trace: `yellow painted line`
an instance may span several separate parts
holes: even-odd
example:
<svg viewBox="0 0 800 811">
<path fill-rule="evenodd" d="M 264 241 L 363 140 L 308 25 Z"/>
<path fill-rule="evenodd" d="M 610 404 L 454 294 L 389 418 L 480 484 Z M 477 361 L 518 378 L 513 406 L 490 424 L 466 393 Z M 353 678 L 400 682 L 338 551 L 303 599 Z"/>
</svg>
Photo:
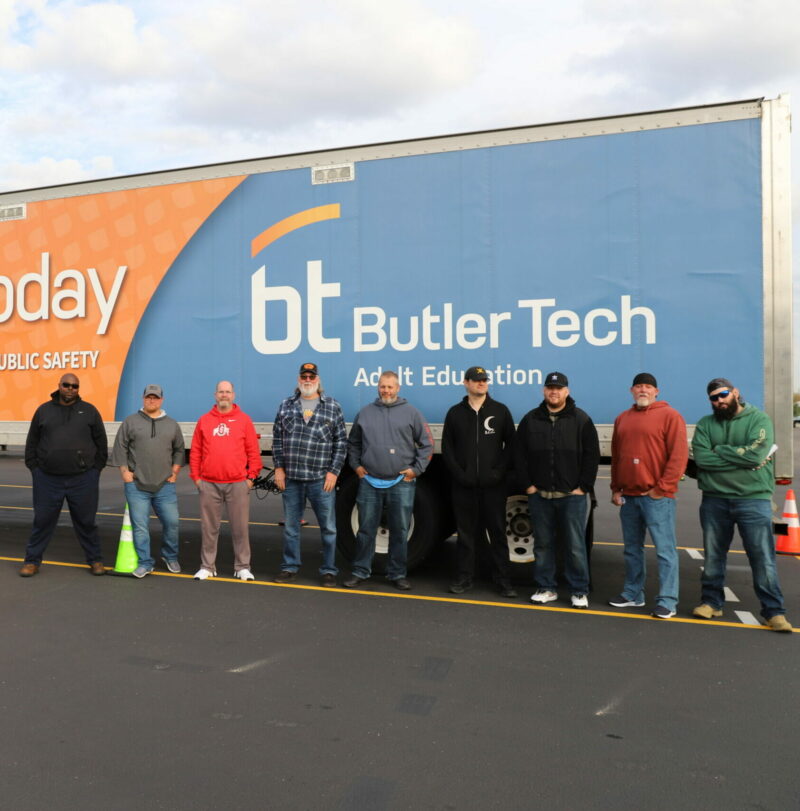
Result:
<svg viewBox="0 0 800 811">
<path fill-rule="evenodd" d="M 13 488 L 15 488 L 32 489 L 32 485 L 22 485 L 4 484 L 0 484 L 0 487 Z"/>
<path fill-rule="evenodd" d="M 236 578 L 215 576 L 203 582 L 215 581 L 243 585 L 265 586 L 272 588 L 325 592 L 389 598 L 448 604 L 513 609 L 539 612 L 562 613 L 577 617 L 581 615 L 601 617 L 611 617 L 632 620 L 641 620 L 662 623 L 679 623 L 694 626 L 700 625 L 730 628 L 771 631 L 766 625 L 753 626 L 741 623 L 718 620 L 705 620 L 693 618 L 674 617 L 667 620 L 655 618 L 650 615 L 591 609 L 577 609 L 565 607 L 542 606 L 525 603 L 504 602 L 386 592 L 361 589 L 334 588 L 300 584 L 283 584 L 259 580 L 249 581 L 242 581 Z M 151 575 L 193 580 L 193 575 L 181 573 L 175 574 L 167 572 L 153 571 Z M 43 564 L 85 569 L 87 565 L 43 560 Z M 0 556 L 0 560 L 22 563 L 24 559 Z M 791 633 L 800 633 L 800 629 L 794 627 Z M 107 568 L 109 574 L 113 572 L 113 568 Z"/>
</svg>

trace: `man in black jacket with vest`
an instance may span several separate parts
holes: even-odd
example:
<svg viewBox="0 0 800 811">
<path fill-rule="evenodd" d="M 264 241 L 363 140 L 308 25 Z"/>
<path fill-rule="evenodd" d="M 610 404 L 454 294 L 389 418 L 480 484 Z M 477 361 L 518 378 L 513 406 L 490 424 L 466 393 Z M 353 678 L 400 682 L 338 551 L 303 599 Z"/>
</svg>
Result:
<svg viewBox="0 0 800 811">
<path fill-rule="evenodd" d="M 552 372 L 545 377 L 543 402 L 524 417 L 518 428 L 515 467 L 527 494 L 534 536 L 534 579 L 538 590 L 531 596 L 531 602 L 545 604 L 556 600 L 556 540 L 560 535 L 564 542 L 564 573 L 571 595 L 572 608 L 588 609 L 589 569 L 585 537 L 587 514 L 587 494 L 594 488 L 600 457 L 597 431 L 590 417 L 577 407 L 569 392 L 567 376 L 559 372 Z"/>
<path fill-rule="evenodd" d="M 42 558 L 55 529 L 63 503 L 66 497 L 74 529 L 84 551 L 92 575 L 105 574 L 96 520 L 99 492 L 99 476 L 108 459 L 107 435 L 102 419 L 96 408 L 79 397 L 79 381 L 75 375 L 67 373 L 60 378 L 58 390 L 52 393 L 51 400 L 38 407 L 31 422 L 25 446 L 25 464 L 32 472 L 34 517 L 32 532 L 26 548 L 25 562 L 20 570 L 20 576 L 29 577 L 38 573 Z"/>
<path fill-rule="evenodd" d="M 510 582 L 510 566 L 505 529 L 506 476 L 513 462 L 514 421 L 507 407 L 491 398 L 488 393 L 488 375 L 482 367 L 473 366 L 466 371 L 464 383 L 467 393 L 461 402 L 449 409 L 445 419 L 442 438 L 442 454 L 452 480 L 452 500 L 457 529 L 457 572 L 449 591 L 458 594 L 471 588 L 474 574 L 476 550 L 487 532 L 490 540 L 493 579 L 501 595 L 508 598 L 517 596 Z"/>
</svg>

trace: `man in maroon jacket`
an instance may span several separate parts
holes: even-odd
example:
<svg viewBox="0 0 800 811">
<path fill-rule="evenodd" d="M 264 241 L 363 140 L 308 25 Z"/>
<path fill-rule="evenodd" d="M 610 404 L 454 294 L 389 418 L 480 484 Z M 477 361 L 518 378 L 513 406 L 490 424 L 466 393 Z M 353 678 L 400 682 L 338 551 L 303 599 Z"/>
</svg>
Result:
<svg viewBox="0 0 800 811">
<path fill-rule="evenodd" d="M 660 586 L 652 616 L 665 619 L 675 616 L 679 589 L 679 568 L 675 532 L 675 496 L 688 459 L 688 443 L 685 422 L 679 413 L 665 402 L 656 400 L 659 394 L 655 377 L 648 373 L 640 373 L 634 378 L 631 390 L 635 404 L 616 418 L 612 438 L 611 487 L 613 504 L 621 507 L 620 516 L 624 543 L 625 583 L 621 594 L 608 602 L 613 607 L 640 607 L 644 605 L 645 564 L 644 547 L 645 534 L 648 530 L 657 553 Z"/>
<path fill-rule="evenodd" d="M 201 567 L 193 577 L 200 581 L 216 575 L 215 564 L 223 503 L 227 504 L 234 551 L 234 576 L 244 581 L 255 579 L 250 569 L 249 518 L 249 491 L 262 466 L 258 439 L 251 419 L 234 404 L 235 394 L 233 384 L 228 381 L 219 381 L 215 394 L 216 405 L 199 419 L 194 432 L 190 454 L 190 474 L 198 489 L 200 496 L 202 540 Z"/>
</svg>

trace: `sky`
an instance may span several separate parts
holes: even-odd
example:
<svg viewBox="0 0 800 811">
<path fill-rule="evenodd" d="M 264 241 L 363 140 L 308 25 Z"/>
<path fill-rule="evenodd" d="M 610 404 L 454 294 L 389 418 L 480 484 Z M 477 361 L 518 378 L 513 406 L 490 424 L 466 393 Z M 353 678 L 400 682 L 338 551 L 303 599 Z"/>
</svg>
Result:
<svg viewBox="0 0 800 811">
<path fill-rule="evenodd" d="M 137 2 L 88 2 L 84 0 L 0 0 L 0 191 L 309 150 L 764 97 L 795 92 L 794 103 L 800 105 L 800 7 L 791 0 L 563 0 L 553 3 L 537 0 L 334 0 L 228 0 L 141 0 Z M 794 132 L 794 265 L 800 260 L 800 154 Z M 800 357 L 796 357 L 795 385 L 800 387 Z M 795 272 L 795 312 L 800 291 Z"/>
</svg>

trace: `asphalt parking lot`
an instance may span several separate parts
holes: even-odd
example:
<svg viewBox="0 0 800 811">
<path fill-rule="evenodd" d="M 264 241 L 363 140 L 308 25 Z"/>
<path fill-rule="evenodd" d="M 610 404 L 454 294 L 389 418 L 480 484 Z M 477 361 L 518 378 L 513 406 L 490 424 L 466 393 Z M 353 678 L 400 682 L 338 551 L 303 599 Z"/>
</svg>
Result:
<svg viewBox="0 0 800 811">
<path fill-rule="evenodd" d="M 6 733 L 0 745 L 4 807 L 16 809 L 220 809 L 295 809 L 680 808 L 783 809 L 800 807 L 793 691 L 800 662 L 796 634 L 776 634 L 761 628 L 745 557 L 735 550 L 729 565 L 729 600 L 723 621 L 691 620 L 702 559 L 695 484 L 687 481 L 680 496 L 681 604 L 676 619 L 657 621 L 645 609 L 615 610 L 604 604 L 622 585 L 622 556 L 617 516 L 599 483 L 590 610 L 574 611 L 565 600 L 546 607 L 531 606 L 525 570 L 517 577 L 518 600 L 502 600 L 486 583 L 457 599 L 446 591 L 452 549 L 447 545 L 425 569 L 414 573 L 412 593 L 402 595 L 376 577 L 364 593 L 317 587 L 318 549 L 313 525 L 304 531 L 304 570 L 296 586 L 271 584 L 281 559 L 280 499 L 252 497 L 253 584 L 234 581 L 229 540 L 222 534 L 217 579 L 200 583 L 190 579 L 199 562 L 198 503 L 184 472 L 180 487 L 182 576 L 159 572 L 144 579 L 89 576 L 65 513 L 38 577 L 17 577 L 31 520 L 29 478 L 18 452 L 0 453 L 0 592 L 4 662 L 0 684 Z M 113 565 L 124 500 L 117 472 L 108 468 L 101 479 L 100 524 L 108 564 Z M 800 558 L 781 556 L 779 566 L 789 619 L 800 625 Z"/>
</svg>

